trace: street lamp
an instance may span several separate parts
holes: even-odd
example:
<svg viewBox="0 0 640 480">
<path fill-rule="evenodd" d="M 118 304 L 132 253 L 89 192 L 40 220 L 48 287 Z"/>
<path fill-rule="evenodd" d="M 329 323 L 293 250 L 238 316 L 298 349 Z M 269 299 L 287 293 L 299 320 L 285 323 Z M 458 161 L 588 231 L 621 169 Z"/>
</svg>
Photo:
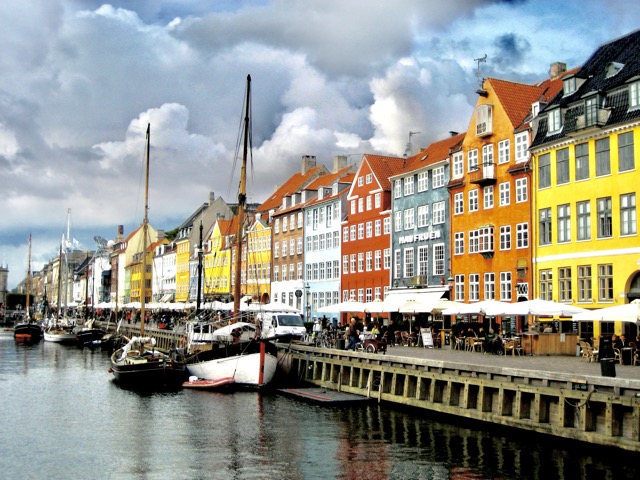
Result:
<svg viewBox="0 0 640 480">
<path fill-rule="evenodd" d="M 305 322 L 310 322 L 311 306 L 310 298 L 311 296 L 309 283 L 305 283 L 304 285 L 305 293 L 305 307 L 306 311 Z"/>
</svg>

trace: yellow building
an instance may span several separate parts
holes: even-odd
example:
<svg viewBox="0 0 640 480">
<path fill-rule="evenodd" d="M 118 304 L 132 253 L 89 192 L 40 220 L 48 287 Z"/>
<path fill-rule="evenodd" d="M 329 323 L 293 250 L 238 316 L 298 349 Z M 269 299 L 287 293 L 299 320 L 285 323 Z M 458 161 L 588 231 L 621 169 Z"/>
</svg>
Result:
<svg viewBox="0 0 640 480">
<path fill-rule="evenodd" d="M 244 264 L 246 265 L 244 288 L 245 295 L 251 295 L 254 301 L 265 303 L 270 302 L 271 248 L 271 229 L 265 222 L 257 218 L 247 232 L 247 253 Z"/>
<path fill-rule="evenodd" d="M 640 244 L 637 231 L 636 199 L 640 185 L 640 176 L 636 159 L 640 151 L 640 66 L 636 60 L 640 36 L 639 31 L 599 47 L 587 62 L 573 74 L 563 77 L 563 90 L 544 108 L 534 124 L 535 136 L 531 146 L 535 191 L 533 210 L 534 236 L 535 296 L 592 309 L 624 304 L 640 297 Z M 580 323 L 580 335 L 585 337 L 624 333 L 635 338 L 637 331 L 635 324 L 616 322 Z"/>
<path fill-rule="evenodd" d="M 229 300 L 231 281 L 230 283 L 231 268 L 230 270 L 231 254 L 227 240 L 229 232 L 235 232 L 234 228 L 235 223 L 234 219 L 230 220 L 218 219 L 212 228 L 211 234 L 209 237 L 207 250 L 204 256 L 204 286 L 203 291 L 206 298 L 222 298 L 225 300 Z"/>
</svg>

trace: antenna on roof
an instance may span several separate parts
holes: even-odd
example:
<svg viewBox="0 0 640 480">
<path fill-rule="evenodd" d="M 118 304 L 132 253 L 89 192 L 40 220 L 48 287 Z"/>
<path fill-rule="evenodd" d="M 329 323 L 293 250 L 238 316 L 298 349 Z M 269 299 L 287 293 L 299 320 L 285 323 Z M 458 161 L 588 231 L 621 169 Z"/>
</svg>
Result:
<svg viewBox="0 0 640 480">
<path fill-rule="evenodd" d="M 482 90 L 483 85 L 483 81 L 484 81 L 482 73 L 480 69 L 480 63 L 483 63 L 487 61 L 487 54 L 486 54 L 482 57 L 474 59 L 475 62 L 477 62 L 477 67 L 476 76 L 478 80 L 480 90 Z"/>
<path fill-rule="evenodd" d="M 413 153 L 413 149 L 412 142 L 411 140 L 413 135 L 416 135 L 422 133 L 418 131 L 410 131 L 409 134 L 409 139 L 407 145 L 406 143 L 406 148 L 403 155 L 405 158 L 412 155 Z"/>
</svg>

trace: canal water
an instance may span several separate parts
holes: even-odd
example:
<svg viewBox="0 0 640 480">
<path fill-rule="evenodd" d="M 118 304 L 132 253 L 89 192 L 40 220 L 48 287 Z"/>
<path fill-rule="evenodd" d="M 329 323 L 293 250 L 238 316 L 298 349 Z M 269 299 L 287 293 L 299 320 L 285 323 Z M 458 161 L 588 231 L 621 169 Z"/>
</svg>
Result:
<svg viewBox="0 0 640 480">
<path fill-rule="evenodd" d="M 307 403 L 271 392 L 218 393 L 187 390 L 162 394 L 141 394 L 119 388 L 108 372 L 109 359 L 106 353 L 44 342 L 34 346 L 15 345 L 11 334 L 0 335 L 0 400 L 3 404 L 0 419 L 0 473 L 5 479 L 274 479 L 283 480 L 314 479 L 402 479 L 640 479 L 640 456 L 545 437 L 508 429 L 489 429 L 485 426 L 418 411 L 377 405 L 330 407 Z"/>
</svg>

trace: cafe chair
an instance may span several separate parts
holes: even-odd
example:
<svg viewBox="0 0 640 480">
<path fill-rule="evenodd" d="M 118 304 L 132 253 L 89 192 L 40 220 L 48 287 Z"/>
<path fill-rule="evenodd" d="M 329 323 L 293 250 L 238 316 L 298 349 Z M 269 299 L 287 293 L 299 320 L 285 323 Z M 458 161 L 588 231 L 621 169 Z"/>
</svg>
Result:
<svg viewBox="0 0 640 480">
<path fill-rule="evenodd" d="M 511 352 L 512 355 L 521 355 L 522 353 L 522 349 L 520 346 L 518 341 L 514 340 L 508 340 L 504 345 L 504 349 L 505 355 L 510 352 Z"/>
<path fill-rule="evenodd" d="M 615 360 L 622 365 L 623 361 L 620 349 L 614 347 L 613 349 L 614 353 Z"/>
</svg>

